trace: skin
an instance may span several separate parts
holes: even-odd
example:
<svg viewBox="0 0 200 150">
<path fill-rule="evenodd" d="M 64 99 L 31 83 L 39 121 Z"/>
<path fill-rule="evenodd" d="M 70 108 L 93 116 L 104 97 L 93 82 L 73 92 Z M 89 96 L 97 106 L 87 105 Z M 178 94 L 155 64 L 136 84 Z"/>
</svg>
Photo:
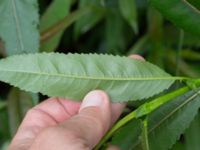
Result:
<svg viewBox="0 0 200 150">
<path fill-rule="evenodd" d="M 126 104 L 116 103 L 112 104 L 107 94 L 103 91 L 99 90 L 95 90 L 88 93 L 85 97 L 82 102 L 77 102 L 66 99 L 56 98 L 51 98 L 39 104 L 33 108 L 28 111 L 18 130 L 9 147 L 8 150 L 64 150 L 68 149 L 73 150 L 91 150 L 100 141 L 103 136 L 119 117 L 123 110 Z M 143 60 L 142 56 L 136 55 L 131 55 L 130 58 L 138 59 Z M 107 149 L 112 150 L 118 150 L 120 149 L 114 146 L 111 146 Z"/>
</svg>

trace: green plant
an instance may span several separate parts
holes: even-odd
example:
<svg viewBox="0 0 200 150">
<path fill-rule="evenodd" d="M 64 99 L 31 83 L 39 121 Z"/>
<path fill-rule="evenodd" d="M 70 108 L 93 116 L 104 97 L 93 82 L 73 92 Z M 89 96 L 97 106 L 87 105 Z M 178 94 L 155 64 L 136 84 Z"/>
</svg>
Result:
<svg viewBox="0 0 200 150">
<path fill-rule="evenodd" d="M 128 102 L 127 108 L 120 120 L 116 123 L 100 142 L 95 149 L 104 149 L 110 144 L 118 145 L 122 150 L 150 150 L 179 150 L 200 149 L 199 136 L 194 132 L 199 130 L 199 119 L 194 116 L 199 116 L 200 100 L 200 74 L 199 67 L 200 55 L 198 51 L 200 47 L 200 29 L 199 22 L 200 14 L 199 10 L 200 4 L 198 0 L 161 0 L 134 0 L 78 0 L 55 0 L 51 1 L 35 0 L 30 1 L 26 0 L 0 0 L 0 7 L 0 56 L 0 80 L 16 87 L 12 87 L 0 82 L 1 89 L 0 94 L 0 117 L 1 121 L 0 128 L 0 148 L 5 149 L 16 130 L 27 110 L 37 104 L 42 95 L 65 97 L 80 101 L 88 91 L 95 89 L 101 89 L 106 91 L 114 102 Z M 138 53 L 145 56 L 148 61 L 135 60 L 117 55 L 128 55 L 126 54 Z M 94 53 L 96 54 L 71 54 L 75 53 Z M 43 52 L 36 54 L 27 54 L 27 53 Z M 168 21 L 175 23 L 176 27 Z M 17 87 L 26 91 L 21 91 Z"/>
</svg>

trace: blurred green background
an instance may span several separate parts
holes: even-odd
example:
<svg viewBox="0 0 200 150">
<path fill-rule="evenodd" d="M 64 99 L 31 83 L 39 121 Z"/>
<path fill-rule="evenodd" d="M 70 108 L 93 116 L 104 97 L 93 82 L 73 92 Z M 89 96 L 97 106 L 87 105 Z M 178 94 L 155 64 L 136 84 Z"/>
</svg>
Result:
<svg viewBox="0 0 200 150">
<path fill-rule="evenodd" d="M 38 0 L 39 5 L 40 23 L 39 27 L 41 35 L 40 42 L 40 52 L 53 52 L 53 51 L 65 53 L 105 53 L 117 55 L 123 55 L 127 56 L 131 54 L 140 54 L 147 60 L 159 66 L 173 75 L 177 75 L 193 77 L 200 77 L 200 37 L 187 32 L 179 28 L 162 16 L 162 14 L 149 4 L 147 0 Z M 27 110 L 46 98 L 41 95 L 24 92 L 16 88 L 13 88 L 6 84 L 0 82 L 0 149 L 4 150 L 15 133 Z M 187 130 L 188 134 L 186 135 L 194 138 L 193 143 L 200 143 L 200 119 L 198 115 Z M 187 142 L 185 139 L 185 134 L 183 133 L 176 144 L 171 148 L 174 150 L 194 150 L 194 149 L 187 148 Z M 0 43 L 0 57 L 3 58 L 7 56 L 7 53 L 2 41 Z M 196 9 L 200 9 L 200 0 L 188 0 Z M 137 106 L 131 104 L 125 111 L 125 113 L 129 112 Z M 195 150 L 200 148 L 198 144 Z"/>
</svg>

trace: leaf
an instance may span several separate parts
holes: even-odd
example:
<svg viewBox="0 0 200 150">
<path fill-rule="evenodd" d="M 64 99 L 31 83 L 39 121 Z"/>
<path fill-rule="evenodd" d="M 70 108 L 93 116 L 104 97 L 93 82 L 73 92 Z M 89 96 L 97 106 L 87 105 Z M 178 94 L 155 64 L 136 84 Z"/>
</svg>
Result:
<svg viewBox="0 0 200 150">
<path fill-rule="evenodd" d="M 2 147 L 0 147 L 0 150 L 7 150 L 10 144 L 10 142 L 9 141 L 5 141 L 7 142 L 3 143 Z"/>
<path fill-rule="evenodd" d="M 100 0 L 94 0 L 90 1 L 86 0 L 79 0 L 79 9 L 84 7 L 87 8 L 91 7 L 93 8 L 91 13 L 88 14 L 83 17 L 78 19 L 75 24 L 74 31 L 74 36 L 76 40 L 80 35 L 81 34 L 82 34 L 88 31 L 89 30 L 101 20 L 104 16 L 105 12 L 105 8 L 103 8 L 102 1 Z"/>
<path fill-rule="evenodd" d="M 7 105 L 8 110 L 10 130 L 11 135 L 14 136 L 23 118 L 28 110 L 32 107 L 33 107 L 33 103 L 31 95 L 29 93 L 21 91 L 20 90 L 16 88 L 12 88 L 8 96 L 8 107 Z"/>
<path fill-rule="evenodd" d="M 130 25 L 136 34 L 138 33 L 137 17 L 137 13 L 135 0 L 119 0 L 119 7 L 121 12 L 123 16 Z"/>
<path fill-rule="evenodd" d="M 148 116 L 149 121 L 148 124 L 148 131 L 150 150 L 166 150 L 170 148 L 176 141 L 189 125 L 194 118 L 197 113 L 200 106 L 199 95 L 199 94 L 193 91 L 191 91 L 179 97 L 168 102 L 167 104 L 163 105 Z M 142 149 L 141 145 L 141 141 L 140 139 L 135 137 L 133 139 L 131 134 L 126 134 L 126 138 L 124 137 L 123 138 L 123 133 L 119 133 L 122 140 L 121 143 L 126 142 L 125 139 L 133 140 L 132 141 L 133 144 L 129 144 L 129 149 L 133 150 L 137 149 L 138 150 Z M 132 126 L 133 127 L 126 130 L 132 131 L 137 126 Z M 119 130 L 125 130 L 126 126 Z"/>
<path fill-rule="evenodd" d="M 195 35 L 200 36 L 200 28 L 199 23 L 200 25 L 200 19 L 196 19 L 199 18 L 200 18 L 200 11 L 193 6 L 191 4 L 184 0 L 150 0 L 150 3 L 161 12 L 161 14 L 167 18 L 171 21 L 176 25 L 181 28 L 182 28 L 186 31 L 190 32 Z"/>
<path fill-rule="evenodd" d="M 171 77 L 171 76 L 152 64 L 141 60 L 136 60 L 129 58 L 109 55 L 83 54 L 69 54 L 67 55 L 55 53 L 45 53 L 41 54 L 19 55 L 0 60 L 0 80 L 11 84 L 25 90 L 35 92 L 40 92 L 49 96 L 54 96 L 65 97 L 77 100 L 81 100 L 89 91 L 96 89 L 101 89 L 106 91 L 114 102 L 143 99 L 150 97 L 168 88 L 177 78 Z"/>
<path fill-rule="evenodd" d="M 6 0 L 1 0 L 0 3 L 0 21 L 1 19 L 0 27 L 0 37 L 4 43 L 8 55 L 18 54 L 23 53 L 33 53 L 38 51 L 39 47 L 39 34 L 37 29 L 38 23 L 38 11 L 37 0 Z"/>
<path fill-rule="evenodd" d="M 148 44 L 149 37 L 146 35 L 144 35 L 144 36 L 138 39 L 139 40 L 135 42 L 137 43 L 134 43 L 134 44 L 128 51 L 129 56 L 131 54 L 136 54 L 140 53 L 138 54 L 144 53 L 145 49 Z"/>
<path fill-rule="evenodd" d="M 185 129 L 188 128 L 191 122 L 194 118 L 197 113 L 199 108 L 200 108 L 199 93 L 197 93 L 193 91 L 190 92 L 176 99 L 161 107 L 149 116 L 149 137 L 150 149 L 155 150 L 153 149 L 166 150 L 170 148 L 171 148 L 173 144 L 177 141 L 181 134 L 184 133 Z"/>
<path fill-rule="evenodd" d="M 185 148 L 184 144 L 178 141 L 172 148 L 172 149 L 169 150 L 185 150 Z"/>
<path fill-rule="evenodd" d="M 5 101 L 0 101 L 0 110 L 4 109 L 6 106 L 7 105 Z"/>
<path fill-rule="evenodd" d="M 63 19 L 68 15 L 70 7 L 71 1 L 72 0 L 54 0 L 50 5 L 44 14 L 41 19 L 40 26 L 40 32 L 43 32 L 55 24 L 59 21 Z M 47 41 L 43 43 L 42 44 L 40 50 L 41 48 L 41 51 L 51 52 L 55 50 L 57 47 L 60 41 L 62 35 L 64 31 L 64 29 L 55 34 L 52 38 Z"/>
<path fill-rule="evenodd" d="M 65 29 L 68 27 L 77 20 L 90 12 L 91 12 L 91 9 L 81 8 L 83 9 L 79 9 L 72 12 L 63 19 L 59 21 L 55 24 L 47 29 L 43 32 L 41 34 L 41 43 L 43 43 L 49 40 L 56 35 L 56 34 Z"/>
<path fill-rule="evenodd" d="M 185 149 L 188 150 L 199 150 L 200 148 L 200 133 L 199 135 L 200 131 L 200 113 L 198 113 L 194 120 L 192 122 L 190 126 L 186 131 L 184 135 L 185 143 Z"/>
<path fill-rule="evenodd" d="M 122 16 L 121 17 L 118 13 L 118 9 L 114 8 L 116 9 L 110 9 L 107 14 L 106 17 L 105 29 L 105 33 L 106 45 L 107 53 L 118 54 L 119 54 L 124 50 L 126 45 L 125 44 L 126 42 L 124 38 L 124 22 Z"/>
<path fill-rule="evenodd" d="M 111 143 L 111 145 L 115 145 L 119 147 L 120 149 L 121 150 L 131 150 L 131 146 L 132 148 L 134 144 L 137 144 L 137 142 L 142 131 L 142 127 L 141 123 L 142 124 L 140 120 L 137 120 L 135 119 L 133 120 L 117 131 L 113 136 Z"/>
<path fill-rule="evenodd" d="M 200 1 L 198 0 L 186 0 L 198 9 L 200 10 Z"/>
<path fill-rule="evenodd" d="M 1 136 L 0 141 L 0 143 L 2 143 L 6 141 L 10 138 L 9 129 L 8 119 L 8 115 L 6 107 L 4 107 L 0 109 L 0 138 Z"/>
</svg>

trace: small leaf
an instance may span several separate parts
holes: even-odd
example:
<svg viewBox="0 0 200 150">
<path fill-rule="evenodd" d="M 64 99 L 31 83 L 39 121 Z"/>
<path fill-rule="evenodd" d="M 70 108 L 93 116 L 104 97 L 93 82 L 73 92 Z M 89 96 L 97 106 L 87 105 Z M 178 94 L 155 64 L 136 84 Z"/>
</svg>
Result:
<svg viewBox="0 0 200 150">
<path fill-rule="evenodd" d="M 0 21 L 1 19 L 0 28 L 0 37 L 4 43 L 5 44 L 5 48 L 8 55 L 18 54 L 25 53 L 33 53 L 38 51 L 39 47 L 39 33 L 37 29 L 38 23 L 39 23 L 38 18 L 38 9 L 37 0 L 1 0 L 0 3 Z"/>
<path fill-rule="evenodd" d="M 63 19 L 68 15 L 70 8 L 71 0 L 54 0 L 50 5 L 44 14 L 41 19 L 40 26 L 40 31 L 43 32 L 55 24 L 59 21 Z M 41 47 L 41 51 L 51 52 L 55 50 L 57 47 L 59 43 L 61 37 L 64 31 L 64 29 L 63 29 L 46 42 L 42 43 Z"/>
<path fill-rule="evenodd" d="M 68 27 L 77 20 L 90 12 L 91 12 L 91 9 L 81 8 L 83 9 L 79 9 L 72 12 L 63 19 L 59 21 L 55 24 L 47 29 L 43 32 L 41 34 L 41 39 L 40 39 L 42 43 L 43 43 L 49 40 L 55 36 L 55 35 L 61 31 L 62 31 Z"/>
<path fill-rule="evenodd" d="M 67 55 L 55 53 L 45 53 L 41 54 L 19 55 L 0 60 L 0 80 L 11 84 L 25 90 L 35 92 L 40 92 L 49 96 L 56 96 L 69 98 L 77 100 L 81 100 L 89 91 L 96 89 L 101 89 L 106 91 L 114 102 L 144 99 L 152 96 L 168 88 L 173 83 L 175 79 L 154 65 L 145 61 L 132 59 L 131 58 L 108 55 L 84 54 L 69 54 Z"/>
<path fill-rule="evenodd" d="M 12 88 L 8 96 L 8 107 L 7 105 L 8 110 L 10 130 L 11 135 L 14 136 L 23 118 L 28 110 L 29 109 L 32 107 L 33 107 L 33 103 L 31 95 L 29 93 L 22 91 L 21 91 L 17 88 Z"/>
<path fill-rule="evenodd" d="M 116 8 L 110 8 L 106 16 L 105 31 L 105 35 L 106 45 L 107 53 L 117 54 L 121 54 L 122 52 L 122 50 L 124 50 L 126 46 L 126 42 L 124 36 L 124 21 L 122 16 L 118 14 L 118 11 L 120 11 Z"/>
<path fill-rule="evenodd" d="M 137 35 L 138 31 L 137 18 L 137 13 L 135 0 L 119 0 L 119 7 L 121 12 L 123 16 L 127 21 L 133 29 Z"/>
<path fill-rule="evenodd" d="M 100 21 L 104 16 L 105 12 L 105 8 L 103 8 L 102 1 L 100 0 L 91 0 L 93 1 L 87 0 L 79 0 L 79 8 L 85 8 L 83 7 L 87 8 L 91 7 L 90 10 L 92 7 L 92 12 L 88 14 L 83 17 L 78 19 L 75 24 L 74 31 L 74 36 L 76 40 L 80 35 L 81 34 L 86 32 Z"/>
</svg>

